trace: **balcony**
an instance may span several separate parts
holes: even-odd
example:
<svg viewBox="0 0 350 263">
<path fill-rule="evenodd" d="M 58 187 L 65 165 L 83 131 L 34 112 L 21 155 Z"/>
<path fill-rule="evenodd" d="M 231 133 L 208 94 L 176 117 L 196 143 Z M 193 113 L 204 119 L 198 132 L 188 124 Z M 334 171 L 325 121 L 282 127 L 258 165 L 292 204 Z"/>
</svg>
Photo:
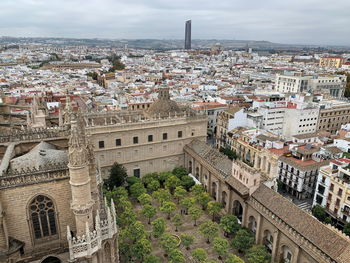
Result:
<svg viewBox="0 0 350 263">
<path fill-rule="evenodd" d="M 350 216 L 350 209 L 348 208 L 342 208 L 341 211 L 344 215 Z"/>
</svg>

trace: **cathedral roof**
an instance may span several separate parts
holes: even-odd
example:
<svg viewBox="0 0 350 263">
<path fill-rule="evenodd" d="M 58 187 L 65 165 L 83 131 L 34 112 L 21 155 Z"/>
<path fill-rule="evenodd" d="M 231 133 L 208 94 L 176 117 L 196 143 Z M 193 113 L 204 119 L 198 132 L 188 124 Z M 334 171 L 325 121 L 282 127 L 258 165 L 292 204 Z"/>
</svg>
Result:
<svg viewBox="0 0 350 263">
<path fill-rule="evenodd" d="M 171 99 L 160 98 L 153 103 L 151 105 L 147 111 L 147 114 L 151 117 L 155 116 L 158 117 L 168 117 L 170 113 L 170 115 L 174 115 L 175 113 L 179 115 L 183 112 L 182 111 L 175 101 L 169 100 Z"/>
<path fill-rule="evenodd" d="M 165 87 L 161 87 L 158 91 L 158 99 L 154 102 L 151 105 L 146 112 L 146 113 L 150 118 L 155 117 L 165 117 L 174 116 L 175 114 L 180 115 L 183 111 L 177 104 L 176 102 L 170 99 L 169 88 Z"/>
<path fill-rule="evenodd" d="M 49 143 L 45 142 L 41 142 L 37 145 L 27 153 L 19 157 L 13 158 L 10 162 L 10 168 L 19 170 L 23 168 L 24 169 L 30 168 L 30 169 L 34 168 L 38 169 L 40 165 L 41 166 L 47 165 L 51 163 L 68 163 L 67 152 L 63 150 L 59 150 L 53 145 Z"/>
</svg>

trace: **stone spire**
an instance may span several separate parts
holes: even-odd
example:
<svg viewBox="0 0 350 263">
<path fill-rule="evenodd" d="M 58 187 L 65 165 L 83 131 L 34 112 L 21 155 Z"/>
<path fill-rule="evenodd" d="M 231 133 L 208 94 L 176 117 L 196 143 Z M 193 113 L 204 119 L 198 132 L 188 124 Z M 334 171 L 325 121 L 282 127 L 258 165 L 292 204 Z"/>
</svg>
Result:
<svg viewBox="0 0 350 263">
<path fill-rule="evenodd" d="M 70 96 L 67 92 L 66 98 L 66 102 L 64 112 L 64 124 L 70 124 L 71 120 L 73 114 L 71 100 L 70 101 Z"/>
<path fill-rule="evenodd" d="M 76 114 L 72 115 L 71 126 L 71 134 L 69 140 L 69 147 L 68 151 L 70 180 L 72 196 L 71 208 L 75 216 L 76 228 L 77 235 L 83 235 L 86 231 L 86 226 L 93 230 L 93 209 L 94 203 L 91 192 L 91 182 L 89 164 L 89 153 L 85 131 L 85 126 L 80 111 Z"/>
<path fill-rule="evenodd" d="M 88 152 L 85 134 L 85 127 L 83 126 L 83 122 L 77 117 L 75 117 L 75 119 L 71 121 L 71 134 L 69 138 L 69 144 L 68 142 L 69 148 L 68 154 L 69 160 L 69 166 L 76 166 L 78 167 L 86 165 L 88 162 Z"/>
</svg>

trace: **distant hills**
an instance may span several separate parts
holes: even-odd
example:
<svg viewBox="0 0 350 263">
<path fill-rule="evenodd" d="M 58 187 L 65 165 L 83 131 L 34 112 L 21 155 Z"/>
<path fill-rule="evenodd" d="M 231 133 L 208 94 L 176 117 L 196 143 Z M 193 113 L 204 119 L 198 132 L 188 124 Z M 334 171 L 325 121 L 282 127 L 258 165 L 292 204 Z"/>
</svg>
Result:
<svg viewBox="0 0 350 263">
<path fill-rule="evenodd" d="M 12 37 L 4 36 L 0 38 L 0 45 L 36 43 L 56 45 L 58 46 L 63 45 L 77 45 L 118 47 L 122 48 L 126 45 L 130 48 L 166 50 L 178 49 L 182 49 L 184 45 L 184 40 L 174 39 L 105 39 L 97 38 L 89 39 L 67 38 L 49 38 L 44 37 L 40 38 L 34 38 L 30 37 L 26 38 L 22 37 Z M 265 41 L 243 40 L 228 40 L 206 39 L 192 39 L 192 47 L 195 49 L 210 49 L 214 44 L 219 43 L 226 49 L 243 49 L 247 47 L 260 50 L 298 50 L 303 49 L 336 50 L 350 50 L 350 47 L 338 46 L 295 45 L 291 44 L 282 44 Z"/>
</svg>

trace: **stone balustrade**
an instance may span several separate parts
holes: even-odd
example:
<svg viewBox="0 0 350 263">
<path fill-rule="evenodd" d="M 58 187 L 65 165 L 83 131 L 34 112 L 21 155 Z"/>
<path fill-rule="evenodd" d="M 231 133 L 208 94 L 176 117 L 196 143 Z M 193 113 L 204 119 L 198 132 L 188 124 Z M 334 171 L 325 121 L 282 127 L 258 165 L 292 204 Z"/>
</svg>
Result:
<svg viewBox="0 0 350 263">
<path fill-rule="evenodd" d="M 69 225 L 67 228 L 67 236 L 69 247 L 70 262 L 80 258 L 87 257 L 91 257 L 95 253 L 102 248 L 102 243 L 104 240 L 112 238 L 117 233 L 116 216 L 115 206 L 114 205 L 113 200 L 111 200 L 111 208 L 109 208 L 105 201 L 105 207 L 107 218 L 103 220 L 100 219 L 100 214 L 98 210 L 97 212 L 95 222 L 95 228 L 91 231 L 89 227 L 88 223 L 86 223 L 86 230 L 84 235 L 75 237 L 72 237 Z"/>
<path fill-rule="evenodd" d="M 69 130 L 65 127 L 51 127 L 49 128 L 36 128 L 20 130 L 12 130 L 9 132 L 5 132 L 0 135 L 0 143 L 19 142 L 34 141 L 53 138 L 51 139 L 58 138 L 62 138 L 60 137 L 67 138 L 69 135 Z"/>
<path fill-rule="evenodd" d="M 36 183 L 48 182 L 48 181 L 64 179 L 69 178 L 69 173 L 68 168 L 66 163 L 53 163 L 43 166 L 39 166 L 38 168 L 28 169 L 30 168 L 17 170 L 18 169 L 11 169 L 1 175 L 0 176 L 0 189 L 14 187 Z"/>
<path fill-rule="evenodd" d="M 119 112 L 98 113 L 90 114 L 85 116 L 86 126 L 89 127 L 99 127 L 117 125 L 124 125 L 122 126 L 133 124 L 151 123 L 157 122 L 161 123 L 176 120 L 200 120 L 204 118 L 207 118 L 205 114 L 199 114 L 193 115 L 185 111 L 183 114 L 169 113 L 169 116 L 166 118 L 162 118 L 159 116 L 153 116 L 153 118 L 147 118 L 140 112 L 139 114 L 131 115 L 124 115 Z M 98 119 L 99 121 L 103 120 L 103 123 L 95 124 L 94 119 Z"/>
</svg>

